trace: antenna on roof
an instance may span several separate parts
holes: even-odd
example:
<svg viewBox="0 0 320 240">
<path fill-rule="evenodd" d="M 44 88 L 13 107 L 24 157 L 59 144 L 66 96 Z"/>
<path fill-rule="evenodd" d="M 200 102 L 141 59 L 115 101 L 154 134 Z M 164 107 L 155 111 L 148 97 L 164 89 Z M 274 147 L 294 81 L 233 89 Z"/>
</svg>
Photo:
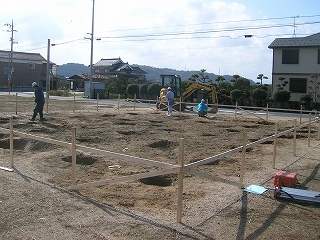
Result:
<svg viewBox="0 0 320 240">
<path fill-rule="evenodd" d="M 294 32 L 293 37 L 296 37 L 296 29 L 297 27 L 296 26 L 295 19 L 300 17 L 298 16 L 300 15 L 293 17 L 294 19 L 294 24 L 293 29 L 294 27 Z"/>
</svg>

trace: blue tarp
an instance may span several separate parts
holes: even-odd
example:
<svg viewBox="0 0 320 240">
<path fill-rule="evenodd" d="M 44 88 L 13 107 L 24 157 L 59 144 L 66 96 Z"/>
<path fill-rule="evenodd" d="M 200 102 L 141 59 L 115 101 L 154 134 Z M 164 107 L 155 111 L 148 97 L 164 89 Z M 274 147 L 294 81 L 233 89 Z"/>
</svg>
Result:
<svg viewBox="0 0 320 240">
<path fill-rule="evenodd" d="M 261 186 L 255 185 L 250 185 L 250 186 L 244 189 L 243 191 L 249 192 L 252 193 L 261 195 L 262 194 L 266 191 L 268 190 L 268 189 Z"/>
</svg>

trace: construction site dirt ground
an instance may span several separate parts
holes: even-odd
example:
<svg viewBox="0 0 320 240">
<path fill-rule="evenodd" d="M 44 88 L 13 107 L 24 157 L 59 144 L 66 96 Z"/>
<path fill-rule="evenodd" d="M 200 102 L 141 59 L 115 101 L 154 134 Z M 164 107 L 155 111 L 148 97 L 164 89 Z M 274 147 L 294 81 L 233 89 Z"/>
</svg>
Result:
<svg viewBox="0 0 320 240">
<path fill-rule="evenodd" d="M 0 239 L 264 239 L 320 239 L 320 204 L 301 202 L 274 198 L 274 193 L 271 189 L 260 195 L 245 192 L 240 188 L 223 182 L 211 180 L 185 173 L 183 183 L 182 222 L 177 224 L 178 178 L 177 173 L 151 178 L 117 183 L 71 191 L 72 179 L 72 154 L 71 149 L 40 141 L 15 136 L 13 143 L 14 163 L 13 172 L 0 170 Z M 72 101 L 51 100 L 44 122 L 29 122 L 33 107 L 32 99 L 22 99 L 17 114 L 13 111 L 16 104 L 4 96 L 0 96 L 1 103 L 0 118 L 0 166 L 10 168 L 10 133 L 10 117 L 13 116 L 13 130 L 20 132 L 70 143 L 72 138 L 72 128 L 76 128 L 76 144 L 89 147 L 165 163 L 178 164 L 179 148 L 182 137 L 184 141 L 184 163 L 189 164 L 242 146 L 245 131 L 248 143 L 273 135 L 278 122 L 278 133 L 294 127 L 294 119 L 270 117 L 267 121 L 251 115 L 235 115 L 219 113 L 202 118 L 191 112 L 174 112 L 173 117 L 167 117 L 164 111 L 156 111 L 147 107 L 133 109 L 132 105 L 118 109 L 110 104 L 98 107 L 92 102 L 84 102 L 71 109 Z M 319 123 L 313 123 L 310 130 L 310 143 L 308 137 L 309 131 L 308 127 L 297 130 L 296 143 L 296 156 L 294 156 L 294 136 L 292 132 L 277 138 L 275 169 L 272 167 L 274 147 L 272 140 L 248 149 L 245 154 L 244 186 L 258 185 L 273 189 L 273 177 L 280 169 L 296 173 L 301 189 L 320 192 L 320 142 L 318 138 Z M 100 181 L 158 170 L 160 168 L 81 151 L 77 151 L 77 167 L 76 176 L 77 184 Z M 199 166 L 195 169 L 208 174 L 239 183 L 242 152 L 240 151 L 212 163 Z M 306 117 L 302 123 L 309 122 Z"/>
</svg>

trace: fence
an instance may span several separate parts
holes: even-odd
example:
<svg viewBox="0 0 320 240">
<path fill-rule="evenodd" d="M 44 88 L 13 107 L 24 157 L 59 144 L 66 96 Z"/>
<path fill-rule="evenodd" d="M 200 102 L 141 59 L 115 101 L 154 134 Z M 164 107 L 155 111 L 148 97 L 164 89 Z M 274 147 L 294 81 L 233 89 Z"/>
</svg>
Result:
<svg viewBox="0 0 320 240">
<path fill-rule="evenodd" d="M 177 222 L 182 222 L 182 203 L 184 174 L 188 173 L 194 175 L 202 177 L 214 181 L 218 181 L 241 188 L 243 188 L 244 169 L 246 149 L 255 147 L 259 144 L 272 140 L 274 145 L 272 167 L 275 168 L 275 163 L 277 144 L 277 138 L 290 133 L 293 132 L 294 136 L 293 141 L 293 154 L 296 155 L 296 133 L 298 129 L 308 127 L 308 146 L 310 146 L 311 130 L 311 124 L 317 123 L 317 120 L 311 121 L 311 114 L 309 114 L 309 121 L 297 127 L 297 122 L 295 118 L 294 123 L 294 127 L 282 132 L 278 132 L 278 125 L 276 123 L 275 134 L 265 138 L 247 144 L 247 135 L 245 131 L 243 134 L 243 140 L 240 146 L 225 152 L 185 165 L 184 162 L 185 157 L 184 148 L 185 139 L 181 138 L 180 141 L 178 165 L 171 164 L 117 153 L 76 144 L 76 129 L 73 127 L 71 134 L 71 142 L 65 142 L 16 131 L 13 128 L 13 117 L 10 117 L 10 129 L 0 128 L 0 130 L 5 132 L 10 133 L 10 166 L 14 167 L 14 151 L 13 153 L 14 136 L 18 136 L 30 139 L 66 147 L 71 149 L 72 161 L 72 166 L 71 175 L 72 183 L 71 190 L 76 190 L 89 187 L 93 187 L 139 179 L 162 175 L 172 173 L 178 173 L 177 213 Z M 124 176 L 114 179 L 109 179 L 81 184 L 77 184 L 76 157 L 77 150 L 84 152 L 102 155 L 127 161 L 154 166 L 161 168 L 161 170 Z M 239 182 L 233 181 L 216 176 L 215 176 L 196 170 L 196 167 L 213 162 L 240 151 L 242 152 L 240 174 Z M 5 167 L 1 167 L 2 170 L 12 171 L 12 169 Z M 319 120 L 318 135 L 318 140 L 320 137 L 320 122 Z"/>
<path fill-rule="evenodd" d="M 58 111 L 62 110 L 75 112 L 81 110 L 86 106 L 98 111 L 103 108 L 112 106 L 110 107 L 118 106 L 115 108 L 119 110 L 124 108 L 128 109 L 131 108 L 135 110 L 139 108 L 149 108 L 155 111 L 158 111 L 157 104 L 159 100 L 136 99 L 135 95 L 133 99 L 125 98 L 127 99 L 121 99 L 119 94 L 117 99 L 112 99 L 104 100 L 99 99 L 99 92 L 96 99 L 87 99 L 82 97 L 78 97 L 74 92 L 73 97 L 61 97 L 59 99 L 68 100 L 68 104 L 65 104 L 61 110 L 61 106 L 56 106 L 55 102 L 58 101 L 54 96 L 50 96 L 50 98 L 46 98 L 45 108 L 44 110 L 46 113 Z M 318 116 L 318 111 L 315 110 L 311 111 L 303 110 L 301 105 L 299 110 L 275 108 L 269 108 L 267 103 L 267 107 L 261 107 L 239 106 L 236 102 L 236 105 L 229 105 L 209 104 L 209 109 L 214 107 L 231 109 L 234 113 L 234 117 L 237 118 L 242 116 L 239 111 L 240 110 L 245 113 L 256 117 L 263 120 L 269 121 L 270 112 L 287 112 L 296 113 L 300 114 L 299 121 L 301 125 L 304 114 L 314 114 L 314 117 Z M 17 114 L 27 110 L 28 112 L 32 111 L 33 105 L 33 99 L 29 97 L 34 95 L 30 92 L 28 97 L 18 96 L 20 94 L 16 93 L 11 95 L 0 95 L 0 99 L 2 104 L 2 107 L 7 109 L 7 113 L 10 114 L 14 113 Z M 196 107 L 198 103 L 192 103 L 179 101 L 174 104 L 181 110 L 181 104 L 188 104 L 189 106 Z M 265 114 L 265 118 L 259 116 L 259 112 Z M 107 100 L 110 103 L 106 103 Z"/>
</svg>

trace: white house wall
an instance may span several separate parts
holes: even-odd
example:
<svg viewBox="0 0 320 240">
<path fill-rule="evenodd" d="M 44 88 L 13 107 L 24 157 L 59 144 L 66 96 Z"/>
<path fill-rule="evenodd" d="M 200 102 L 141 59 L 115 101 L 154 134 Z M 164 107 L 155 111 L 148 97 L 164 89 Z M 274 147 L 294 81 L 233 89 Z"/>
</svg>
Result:
<svg viewBox="0 0 320 240">
<path fill-rule="evenodd" d="M 318 64 L 318 51 L 319 47 L 304 47 L 302 48 L 296 47 L 293 49 L 299 49 L 299 64 L 282 64 L 282 52 L 283 48 L 273 48 L 273 67 L 272 84 L 273 94 L 277 89 L 276 85 L 282 82 L 278 81 L 279 77 L 284 77 L 286 82 L 287 80 L 290 84 L 290 78 L 307 78 L 307 92 L 309 91 L 308 87 L 311 86 L 310 82 L 311 78 L 310 75 L 315 74 L 320 75 L 320 64 Z M 292 92 L 290 101 L 300 101 L 300 97 L 306 93 L 296 93 Z M 289 90 L 289 85 L 288 83 L 284 90 Z M 317 80 L 320 81 L 320 78 Z"/>
<path fill-rule="evenodd" d="M 320 48 L 313 48 L 310 47 L 306 48 L 299 48 L 299 64 L 282 64 L 282 48 L 275 48 L 274 51 L 274 59 L 273 72 L 276 73 L 281 73 L 285 74 L 288 73 L 307 74 L 311 74 L 320 73 L 320 64 L 317 64 L 318 54 L 318 49 Z"/>
</svg>

